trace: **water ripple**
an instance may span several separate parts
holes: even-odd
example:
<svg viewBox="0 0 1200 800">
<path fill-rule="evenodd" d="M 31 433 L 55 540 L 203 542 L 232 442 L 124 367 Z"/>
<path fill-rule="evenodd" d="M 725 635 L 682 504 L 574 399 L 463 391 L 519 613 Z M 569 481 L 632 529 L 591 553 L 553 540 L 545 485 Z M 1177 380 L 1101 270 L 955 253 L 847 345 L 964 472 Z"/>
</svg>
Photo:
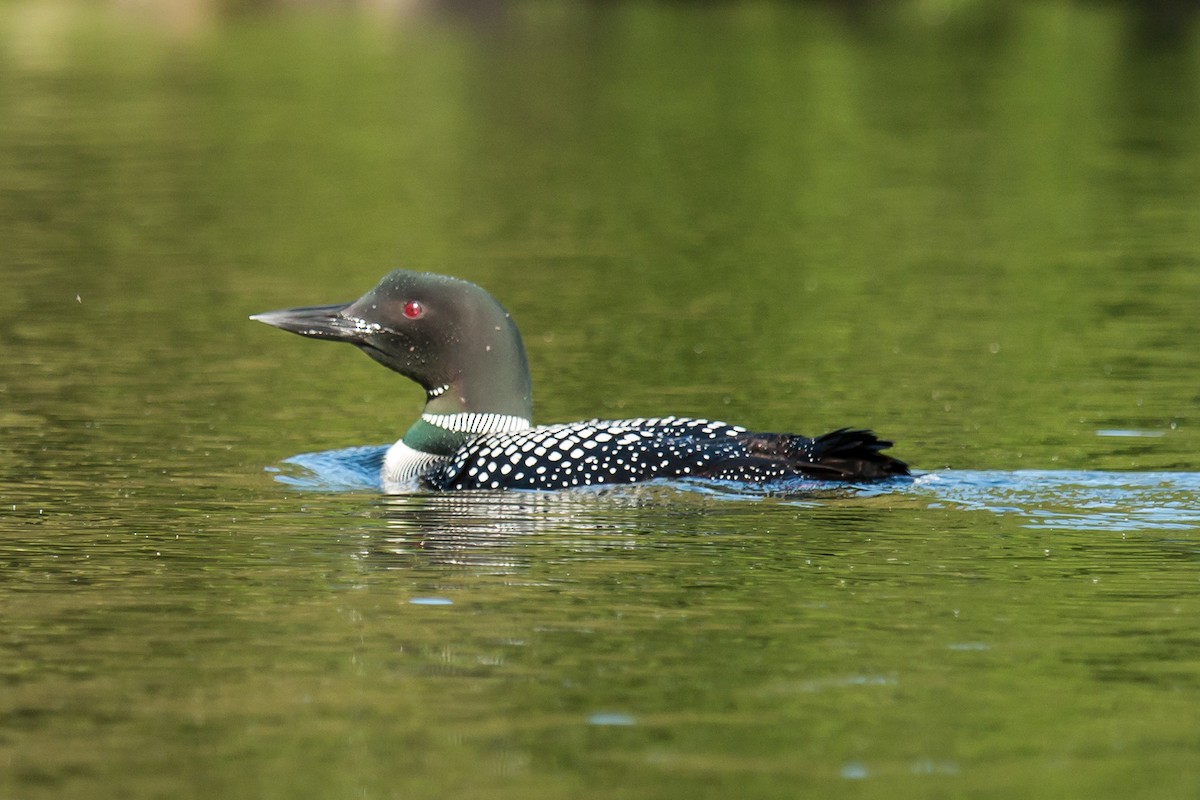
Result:
<svg viewBox="0 0 1200 800">
<path fill-rule="evenodd" d="M 1026 528 L 1124 531 L 1147 530 L 1189 530 L 1200 527 L 1200 473 L 1068 471 L 1022 470 L 1018 471 L 946 471 L 922 475 L 915 480 L 911 491 L 957 507 L 1025 517 Z"/>
</svg>

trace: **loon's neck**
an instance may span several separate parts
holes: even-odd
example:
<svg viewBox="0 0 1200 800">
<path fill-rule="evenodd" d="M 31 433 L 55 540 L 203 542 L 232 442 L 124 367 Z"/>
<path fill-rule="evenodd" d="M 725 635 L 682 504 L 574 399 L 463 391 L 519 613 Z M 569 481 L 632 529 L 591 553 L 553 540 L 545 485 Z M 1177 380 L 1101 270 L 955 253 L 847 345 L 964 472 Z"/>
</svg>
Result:
<svg viewBox="0 0 1200 800">
<path fill-rule="evenodd" d="M 471 438 L 480 434 L 529 428 L 532 418 L 531 381 L 525 352 L 518 332 L 507 313 L 501 309 L 489 323 L 473 325 L 476 333 L 469 342 L 462 343 L 450 368 L 421 381 L 427 400 L 421 416 L 404 435 L 403 442 L 412 449 L 429 454 L 445 455 L 451 453 Z"/>
</svg>

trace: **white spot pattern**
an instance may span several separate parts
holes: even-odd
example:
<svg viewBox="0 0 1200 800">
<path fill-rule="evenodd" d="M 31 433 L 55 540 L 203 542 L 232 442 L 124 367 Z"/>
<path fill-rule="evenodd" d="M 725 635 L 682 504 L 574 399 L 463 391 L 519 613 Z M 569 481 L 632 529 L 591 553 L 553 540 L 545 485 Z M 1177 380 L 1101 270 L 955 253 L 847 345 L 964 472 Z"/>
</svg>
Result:
<svg viewBox="0 0 1200 800">
<path fill-rule="evenodd" d="M 598 420 L 483 433 L 464 444 L 457 452 L 442 458 L 423 474 L 422 481 L 428 488 L 447 490 L 493 488 L 558 489 L 704 474 L 727 480 L 770 480 L 796 473 L 794 468 L 779 458 L 766 458 L 749 451 L 747 441 L 738 438 L 746 429 L 719 421 L 666 417 L 622 420 Z M 796 436 L 794 440 L 799 448 L 810 440 Z"/>
</svg>

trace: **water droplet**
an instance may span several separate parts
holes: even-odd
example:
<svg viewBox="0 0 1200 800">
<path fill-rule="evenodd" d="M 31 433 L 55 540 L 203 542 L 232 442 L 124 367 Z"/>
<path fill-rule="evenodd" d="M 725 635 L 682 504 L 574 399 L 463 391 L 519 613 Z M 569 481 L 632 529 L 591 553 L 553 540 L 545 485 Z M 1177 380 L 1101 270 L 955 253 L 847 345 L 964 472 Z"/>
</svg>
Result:
<svg viewBox="0 0 1200 800">
<path fill-rule="evenodd" d="M 869 771 L 864 763 L 858 762 L 850 762 L 842 766 L 840 773 L 842 778 L 853 780 L 860 780 L 869 777 Z"/>
<path fill-rule="evenodd" d="M 622 713 L 604 712 L 600 712 L 589 715 L 587 719 L 588 724 L 600 726 L 631 726 L 636 725 L 636 719 L 631 715 Z"/>
</svg>

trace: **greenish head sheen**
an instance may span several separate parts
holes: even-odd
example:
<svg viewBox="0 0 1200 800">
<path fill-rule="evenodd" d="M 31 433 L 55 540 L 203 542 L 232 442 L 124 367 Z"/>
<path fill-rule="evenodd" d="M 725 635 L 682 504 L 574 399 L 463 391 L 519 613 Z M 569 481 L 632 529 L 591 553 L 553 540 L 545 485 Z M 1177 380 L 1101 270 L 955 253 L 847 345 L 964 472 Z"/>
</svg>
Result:
<svg viewBox="0 0 1200 800">
<path fill-rule="evenodd" d="M 385 276 L 371 291 L 345 308 L 340 315 L 355 322 L 361 334 L 354 343 L 375 360 L 417 382 L 427 393 L 426 413 L 449 414 L 468 412 L 501 414 L 532 418 L 531 384 L 526 355 L 518 329 L 507 311 L 485 290 L 467 281 L 435 274 L 396 270 Z"/>
</svg>

